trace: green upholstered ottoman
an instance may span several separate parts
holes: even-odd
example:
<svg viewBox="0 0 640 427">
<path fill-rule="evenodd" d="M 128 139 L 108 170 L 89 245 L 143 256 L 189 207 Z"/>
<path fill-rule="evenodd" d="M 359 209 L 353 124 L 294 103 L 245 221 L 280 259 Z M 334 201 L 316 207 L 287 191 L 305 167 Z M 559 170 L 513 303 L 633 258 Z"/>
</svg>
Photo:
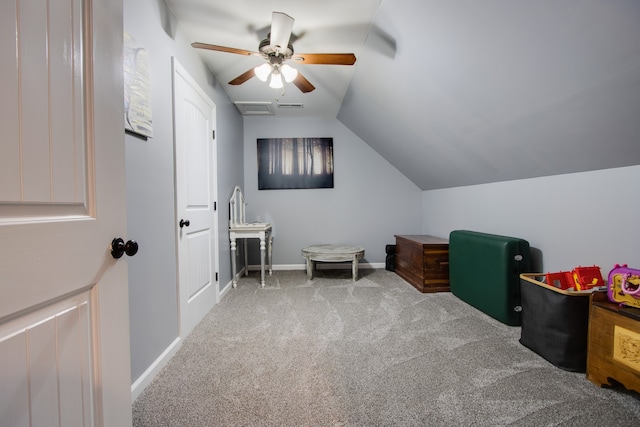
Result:
<svg viewBox="0 0 640 427">
<path fill-rule="evenodd" d="M 449 247 L 450 287 L 452 294 L 503 323 L 515 326 L 521 324 L 521 311 L 520 274 L 530 271 L 530 247 L 528 241 L 518 238 L 464 230 L 455 230 L 450 233 Z"/>
</svg>

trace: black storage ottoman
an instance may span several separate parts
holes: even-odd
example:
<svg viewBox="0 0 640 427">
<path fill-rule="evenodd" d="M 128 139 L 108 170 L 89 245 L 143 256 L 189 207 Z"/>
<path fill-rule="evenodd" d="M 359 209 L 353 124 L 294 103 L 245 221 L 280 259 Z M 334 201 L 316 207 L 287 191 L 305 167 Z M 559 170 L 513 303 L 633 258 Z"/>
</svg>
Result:
<svg viewBox="0 0 640 427">
<path fill-rule="evenodd" d="M 585 291 L 571 291 L 559 289 L 535 279 L 543 278 L 545 274 L 520 274 L 521 289 L 522 321 L 520 343 L 538 354 L 554 365 L 564 370 L 574 372 L 586 372 L 587 341 L 588 337 L 589 299 L 591 292 Z"/>
<path fill-rule="evenodd" d="M 386 245 L 385 249 L 386 253 L 386 258 L 385 269 L 389 271 L 394 272 L 395 271 L 396 255 L 396 245 Z"/>
</svg>

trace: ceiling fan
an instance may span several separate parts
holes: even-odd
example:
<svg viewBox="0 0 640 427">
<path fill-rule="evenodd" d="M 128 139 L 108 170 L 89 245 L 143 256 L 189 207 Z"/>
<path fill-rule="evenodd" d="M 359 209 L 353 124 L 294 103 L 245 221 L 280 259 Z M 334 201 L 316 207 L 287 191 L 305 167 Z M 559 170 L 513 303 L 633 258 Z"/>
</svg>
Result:
<svg viewBox="0 0 640 427">
<path fill-rule="evenodd" d="M 283 88 L 283 77 L 286 82 L 291 82 L 304 93 L 313 91 L 315 87 L 297 70 L 285 62 L 290 60 L 300 64 L 353 65 L 357 59 L 353 53 L 318 53 L 296 54 L 290 41 L 294 22 L 293 18 L 284 13 L 278 12 L 272 12 L 272 18 L 271 31 L 264 40 L 260 42 L 258 52 L 198 42 L 192 43 L 193 48 L 198 48 L 250 56 L 261 56 L 268 62 L 257 67 L 252 68 L 230 81 L 229 85 L 239 85 L 244 83 L 254 76 L 265 82 L 270 77 L 270 88 Z"/>
</svg>

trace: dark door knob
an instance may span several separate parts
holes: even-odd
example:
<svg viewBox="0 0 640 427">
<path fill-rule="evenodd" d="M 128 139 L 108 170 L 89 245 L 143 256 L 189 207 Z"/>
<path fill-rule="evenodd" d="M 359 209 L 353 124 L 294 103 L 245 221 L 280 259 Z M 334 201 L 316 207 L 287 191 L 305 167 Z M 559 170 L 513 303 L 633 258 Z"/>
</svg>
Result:
<svg viewBox="0 0 640 427">
<path fill-rule="evenodd" d="M 111 254 L 113 258 L 118 259 L 122 257 L 125 253 L 129 256 L 134 256 L 138 251 L 139 247 L 137 242 L 133 240 L 129 240 L 125 243 L 122 238 L 113 238 L 111 245 Z"/>
<path fill-rule="evenodd" d="M 190 223 L 190 221 L 188 220 L 181 219 L 179 223 L 180 228 L 187 227 L 189 227 Z"/>
</svg>

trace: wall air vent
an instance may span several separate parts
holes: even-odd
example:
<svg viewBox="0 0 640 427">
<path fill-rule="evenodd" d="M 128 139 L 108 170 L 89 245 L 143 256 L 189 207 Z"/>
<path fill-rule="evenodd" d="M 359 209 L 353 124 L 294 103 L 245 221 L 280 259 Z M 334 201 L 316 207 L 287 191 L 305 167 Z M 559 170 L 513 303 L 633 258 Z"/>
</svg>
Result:
<svg viewBox="0 0 640 427">
<path fill-rule="evenodd" d="M 301 103 L 280 103 L 276 105 L 278 105 L 278 108 L 295 109 L 301 109 L 303 108 L 303 104 Z"/>
<path fill-rule="evenodd" d="M 242 115 L 273 115 L 274 113 L 273 106 L 271 102 L 255 102 L 243 101 L 239 101 L 234 103 Z"/>
</svg>

